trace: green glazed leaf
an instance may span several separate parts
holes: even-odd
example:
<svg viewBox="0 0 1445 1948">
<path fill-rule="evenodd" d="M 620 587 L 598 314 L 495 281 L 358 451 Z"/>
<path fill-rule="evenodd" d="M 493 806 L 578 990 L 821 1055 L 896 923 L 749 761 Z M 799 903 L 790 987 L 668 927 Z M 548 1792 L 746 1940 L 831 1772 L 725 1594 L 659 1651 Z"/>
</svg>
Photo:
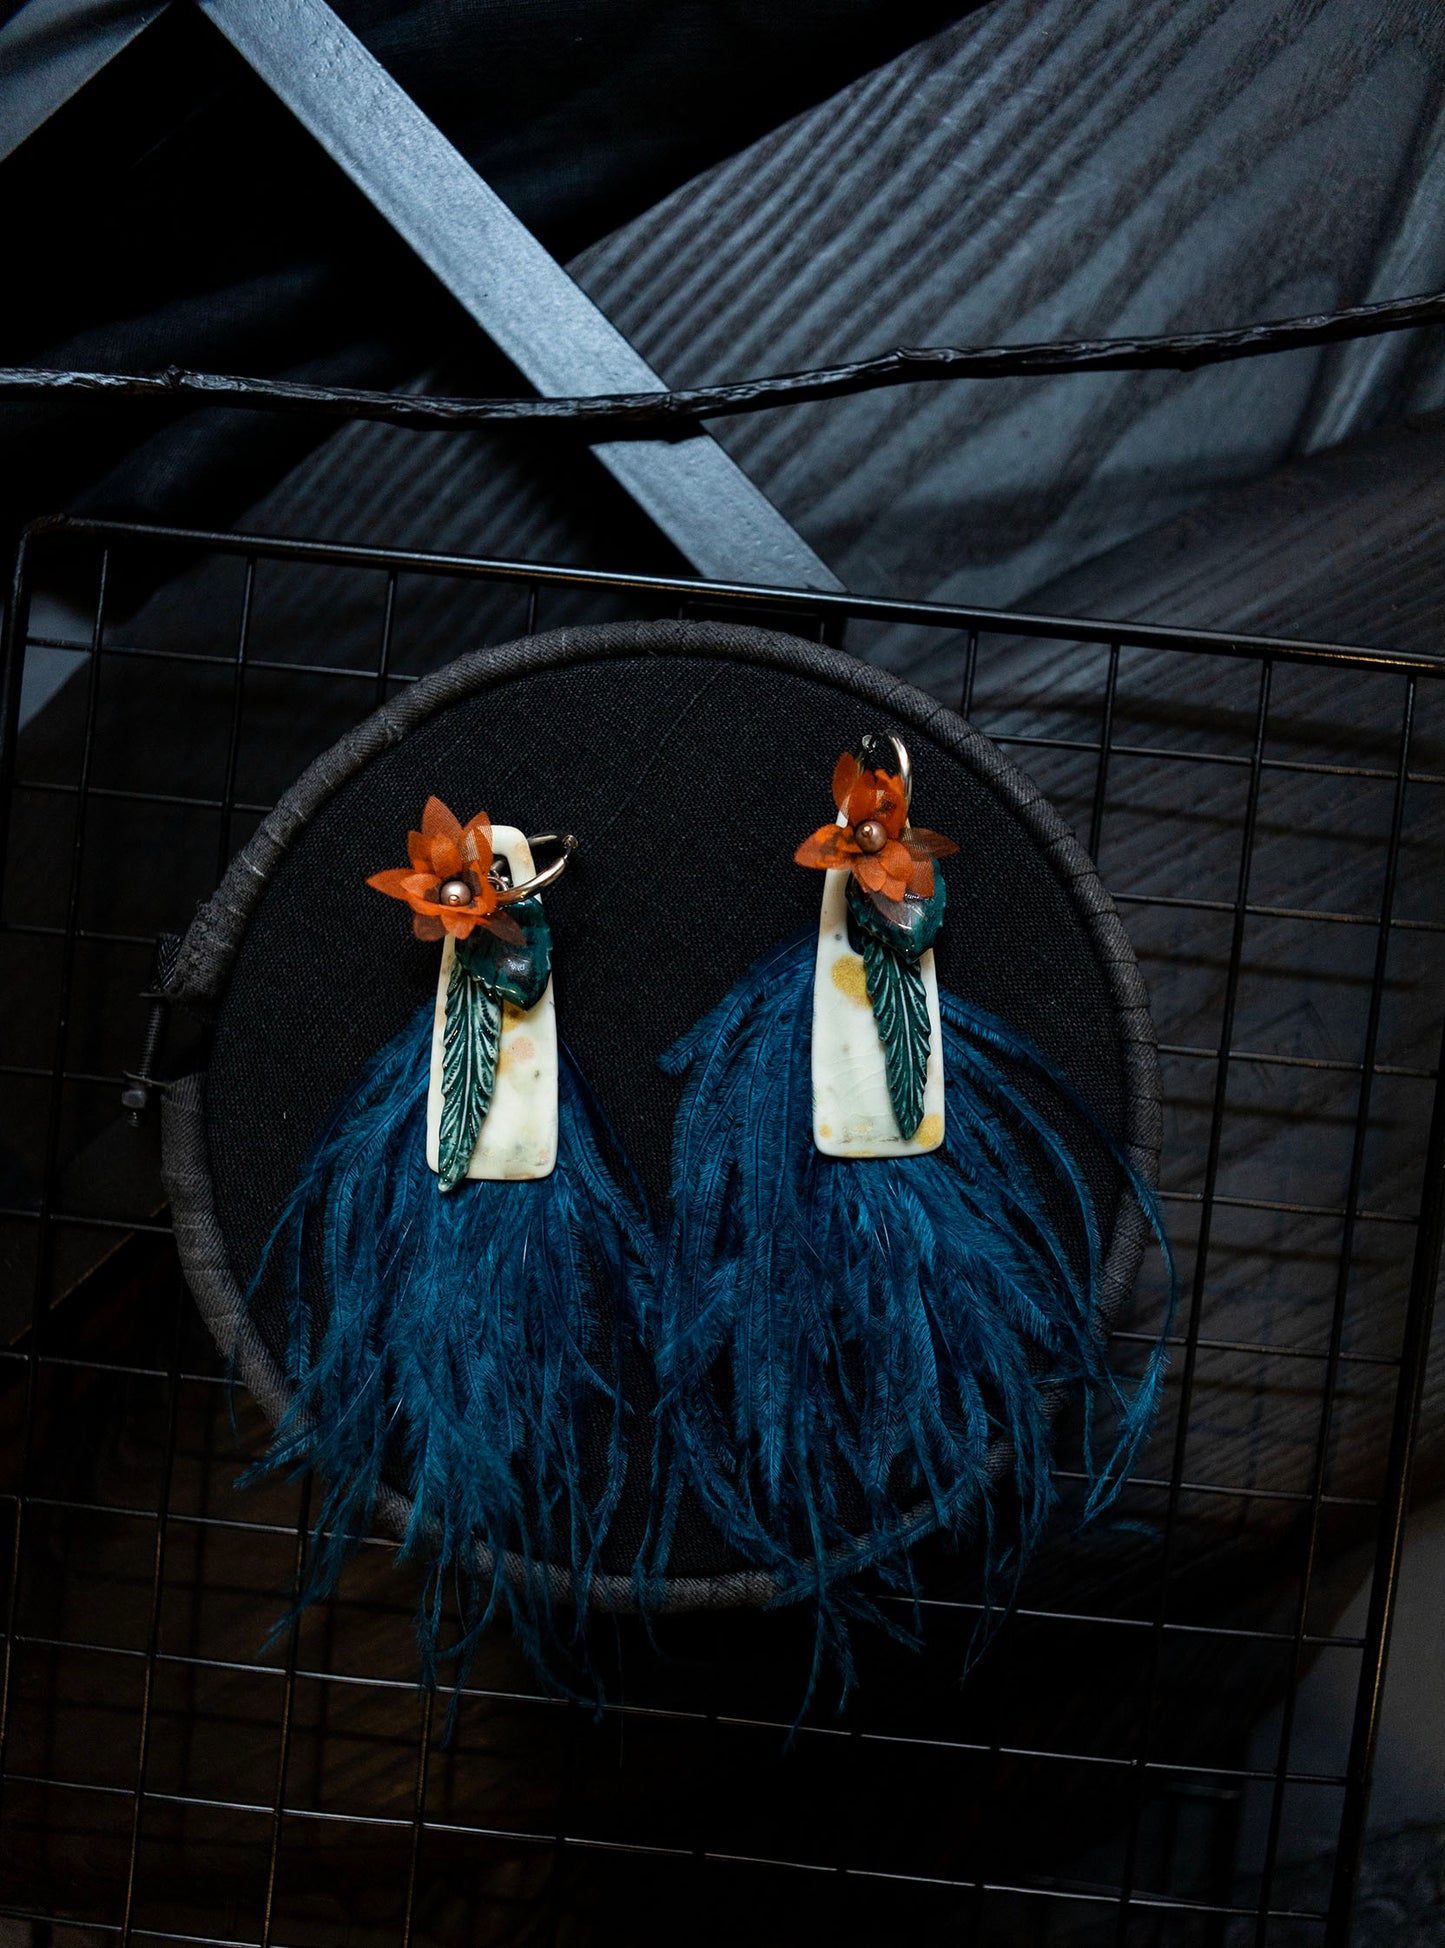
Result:
<svg viewBox="0 0 1445 1948">
<path fill-rule="evenodd" d="M 521 927 L 523 938 L 520 943 L 504 942 L 482 925 L 475 928 L 467 938 L 457 942 L 456 960 L 498 1000 L 509 1001 L 526 1010 L 534 1005 L 544 994 L 550 974 L 551 936 L 540 898 L 534 896 L 507 907 L 506 912 Z"/>
<path fill-rule="evenodd" d="M 866 985 L 882 1044 L 890 1096 L 900 1135 L 911 1140 L 922 1121 L 930 1043 L 930 1025 L 920 959 L 936 938 L 944 916 L 946 892 L 943 874 L 935 863 L 933 894 L 926 900 L 910 895 L 898 903 L 875 901 L 851 878 L 847 890 L 850 943 L 864 960 Z"/>
<path fill-rule="evenodd" d="M 464 1178 L 492 1098 L 502 1027 L 503 1004 L 467 966 L 459 952 L 454 959 L 446 996 L 438 1160 L 440 1190 L 451 1190 Z"/>
<path fill-rule="evenodd" d="M 869 896 L 852 877 L 846 890 L 852 933 L 877 937 L 908 957 L 916 959 L 933 944 L 942 925 L 945 911 L 946 889 L 942 869 L 934 862 L 934 892 L 925 900 L 909 893 L 901 902 L 888 902 Z"/>
<path fill-rule="evenodd" d="M 918 961 L 904 954 L 872 931 L 863 931 L 861 941 L 866 984 L 884 1053 L 889 1093 L 900 1134 L 907 1140 L 915 1135 L 923 1118 L 927 1069 L 930 1050 L 930 1026 L 925 985 Z"/>
</svg>

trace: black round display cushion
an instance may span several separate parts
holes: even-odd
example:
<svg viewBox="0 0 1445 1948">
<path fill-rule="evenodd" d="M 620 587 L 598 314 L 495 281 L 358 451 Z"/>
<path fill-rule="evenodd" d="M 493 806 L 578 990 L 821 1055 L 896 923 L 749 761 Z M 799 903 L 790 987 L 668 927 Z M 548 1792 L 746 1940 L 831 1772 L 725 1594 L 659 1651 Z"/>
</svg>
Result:
<svg viewBox="0 0 1445 1948">
<path fill-rule="evenodd" d="M 1128 941 L 1085 853 L 1032 783 L 959 716 L 915 689 L 840 652 L 760 629 L 701 623 L 649 623 L 564 630 L 465 657 L 400 694 L 315 763 L 265 821 L 187 934 L 171 984 L 175 996 L 215 1021 L 207 1071 L 171 1088 L 165 1123 L 166 1169 L 182 1260 L 216 1338 L 273 1418 L 285 1401 L 286 1317 L 263 1277 L 249 1315 L 241 1299 L 326 1116 L 365 1065 L 434 991 L 439 950 L 414 939 L 408 909 L 367 889 L 368 874 L 404 862 L 405 834 L 433 793 L 464 819 L 479 811 L 529 832 L 574 831 L 581 849 L 545 901 L 553 932 L 557 1021 L 646 1192 L 654 1224 L 666 1214 L 672 1124 L 682 1085 L 659 1071 L 656 1058 L 770 948 L 817 923 L 823 876 L 792 864 L 795 845 L 830 817 L 833 762 L 866 731 L 899 734 L 913 758 L 917 820 L 959 843 L 947 865 L 948 917 L 936 950 L 940 985 L 1002 1018 L 1043 1050 L 1152 1184 L 1159 1138 L 1155 1051 L 1141 980 Z M 1070 1131 L 1106 1224 L 1101 1327 L 1128 1293 L 1145 1235 L 1109 1152 L 1080 1117 Z M 767 1580 L 743 1574 L 711 1530 L 697 1520 L 680 1528 L 669 1593 L 678 1604 L 767 1596 Z M 640 1468 L 613 1527 L 607 1570 L 622 1603 L 647 1501 Z M 647 1376 L 629 1378 L 646 1412 Z M 387 1519 L 405 1517 L 400 1485 Z"/>
</svg>

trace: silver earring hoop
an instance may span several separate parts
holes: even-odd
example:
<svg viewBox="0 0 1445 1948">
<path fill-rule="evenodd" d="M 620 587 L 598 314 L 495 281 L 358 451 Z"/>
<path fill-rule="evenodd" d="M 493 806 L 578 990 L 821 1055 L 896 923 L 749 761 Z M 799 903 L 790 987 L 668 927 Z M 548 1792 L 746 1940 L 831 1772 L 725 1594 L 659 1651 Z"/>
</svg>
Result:
<svg viewBox="0 0 1445 1948">
<path fill-rule="evenodd" d="M 537 894 L 560 879 L 571 858 L 578 849 L 578 839 L 572 834 L 545 833 L 528 839 L 528 844 L 534 853 L 539 848 L 560 847 L 559 856 L 540 872 L 518 885 L 498 890 L 498 904 L 503 906 L 513 904 Z"/>
</svg>

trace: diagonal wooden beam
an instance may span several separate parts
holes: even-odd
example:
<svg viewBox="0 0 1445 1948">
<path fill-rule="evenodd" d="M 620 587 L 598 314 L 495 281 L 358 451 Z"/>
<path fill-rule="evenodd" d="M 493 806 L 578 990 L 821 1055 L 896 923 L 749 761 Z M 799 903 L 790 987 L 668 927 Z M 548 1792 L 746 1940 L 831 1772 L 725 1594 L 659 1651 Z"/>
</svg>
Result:
<svg viewBox="0 0 1445 1948">
<path fill-rule="evenodd" d="M 171 0 L 29 0 L 0 27 L 0 162 L 13 152 L 162 12 Z"/>
<path fill-rule="evenodd" d="M 199 0 L 201 9 L 538 391 L 546 395 L 666 389 L 663 382 L 323 0 Z M 700 432 L 677 441 L 601 442 L 591 450 L 700 573 L 711 578 L 740 577 L 773 584 L 835 589 L 841 586 L 823 562 L 712 438 Z"/>
<path fill-rule="evenodd" d="M 539 392 L 547 396 L 667 390 L 664 383 L 323 0 L 198 0 L 203 12 Z M 599 442 L 591 450 L 700 574 L 709 577 L 836 591 L 838 579 L 710 435 L 700 432 L 675 440 Z M 30 0 L 0 33 L 0 78 L 0 157 L 16 146 L 160 12 L 166 0 Z M 11 87 L 11 67 L 24 83 Z"/>
</svg>

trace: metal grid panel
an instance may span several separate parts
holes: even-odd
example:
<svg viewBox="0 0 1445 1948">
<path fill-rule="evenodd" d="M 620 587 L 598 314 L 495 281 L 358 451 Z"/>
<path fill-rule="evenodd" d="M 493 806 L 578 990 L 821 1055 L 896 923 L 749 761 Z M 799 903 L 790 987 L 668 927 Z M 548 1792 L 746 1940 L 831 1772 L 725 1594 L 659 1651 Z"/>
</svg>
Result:
<svg viewBox="0 0 1445 1948">
<path fill-rule="evenodd" d="M 1440 1250 L 1445 1120 L 1436 1066 L 1382 1040 L 1399 954 L 1408 951 L 1439 1023 L 1441 919 L 1399 909 L 1417 808 L 1444 783 L 1417 731 L 1440 667 L 1422 657 L 673 581 L 98 524 L 51 523 L 26 541 L 8 616 L 0 942 L 14 1005 L 0 1037 L 18 1159 L 1 1205 L 14 1337 L 0 1352 L 8 1574 L 0 1703 L 0 1910 L 54 1940 L 284 1943 L 702 1939 L 783 1939 L 801 1926 L 866 1940 L 1342 1942 L 1363 1838 L 1368 1773 Z M 259 1450 L 261 1420 L 228 1386 L 188 1303 L 169 1243 L 146 1114 L 119 1107 L 126 1072 L 147 1043 L 144 989 L 158 929 L 182 927 L 268 804 L 260 685 L 271 705 L 325 696 L 330 714 L 316 749 L 416 672 L 408 609 L 439 588 L 482 595 L 483 641 L 595 610 L 752 617 L 911 661 L 1053 791 L 1109 877 L 1113 832 L 1142 823 L 1166 872 L 1116 892 L 1146 967 L 1213 959 L 1214 983 L 1187 1032 L 1165 1024 L 1166 1204 L 1185 1279 L 1168 1402 L 1126 1511 L 1148 1530 L 1130 1589 L 1030 1584 L 983 1668 L 960 1693 L 955 1679 L 978 1606 L 965 1592 L 929 1596 L 924 1660 L 884 1652 L 856 1708 L 797 1729 L 769 1670 L 788 1645 L 788 1619 L 697 1619 L 600 1715 L 542 1695 L 504 1643 L 480 1665 L 448 1748 L 410 1680 L 409 1590 L 381 1542 L 358 1558 L 340 1598 L 272 1646 L 263 1642 L 305 1562 L 307 1487 L 232 1491 L 238 1454 Z M 1373 900 L 1342 910 L 1270 895 L 1270 789 L 1280 777 L 1380 800 L 1356 836 L 1375 862 Z M 1247 1195 L 1229 1165 L 1241 1074 L 1324 1089 L 1296 1144 L 1339 1126 L 1338 1196 Z M 1346 991 L 1353 1047 L 1329 1057 L 1243 1035 L 1252 927 L 1307 933 L 1315 971 Z M 1308 1431 L 1302 1466 L 1245 1479 L 1209 1466 L 1210 1373 L 1219 1365 L 1290 1393 Z M 1280 1513 L 1286 1600 L 1221 1610 L 1188 1581 L 1191 1510 Z M 1219 1270 L 1262 1222 L 1271 1263 L 1312 1263 L 1323 1301 L 1294 1340 L 1216 1316 Z M 137 779 L 110 728 L 109 673 L 125 666 L 131 706 L 188 673 L 208 682 L 193 744 Z M 1393 726 L 1383 762 L 1277 740 L 1280 684 L 1328 678 Z M 190 877 L 123 911 L 96 897 L 112 822 L 149 815 L 193 836 Z M 1257 1698 L 1279 1709 L 1272 1758 L 1233 1733 L 1216 1748 L 1174 1735 L 1203 1650 L 1216 1675 L 1267 1661 Z M 117 624 L 115 589 L 138 574 L 204 563 L 223 568 L 230 596 L 184 634 L 147 640 L 144 608 Z M 267 577 L 292 567 L 372 619 L 370 659 L 335 660 L 326 640 L 265 619 Z M 1336 1767 L 1302 1768 L 1290 1755 L 1298 1685 L 1313 1659 L 1347 1660 L 1357 1707 Z M 1326 1799 L 1339 1844 L 1329 1904 L 1292 1905 L 1275 1884 L 1281 1831 L 1295 1795 Z M 84 655 L 59 729 L 35 764 L 15 733 L 27 651 L 68 647 Z M 1228 896 L 1167 871 L 1200 778 L 1228 774 L 1238 786 L 1209 840 L 1229 853 Z M 1129 1675 L 1113 1714 L 1042 1721 L 1028 1695 L 1040 1658 L 1087 1672 L 1109 1657 Z M 1019 1850 L 1009 1813 L 1037 1791 L 1105 1806 L 1089 1860 L 1056 1835 Z M 1373 1556 L 1372 1600 L 1362 1634 L 1333 1628 L 1320 1569 L 1344 1542 Z M 1183 658 L 1226 697 L 1204 729 L 1170 727 L 1150 700 L 1152 675 Z M 30 628 L 31 591 L 59 566 L 91 591 L 89 640 L 46 637 Z M 1426 1157 L 1408 1206 L 1371 1201 L 1370 1147 L 1386 1115 Z M 1368 1465 L 1333 1487 L 1340 1406 L 1350 1387 L 1374 1388 Z M 1354 1317 L 1354 1280 L 1388 1240 L 1366 1333 Z M 19 850 L 48 847 L 39 882 L 18 872 Z"/>
</svg>

